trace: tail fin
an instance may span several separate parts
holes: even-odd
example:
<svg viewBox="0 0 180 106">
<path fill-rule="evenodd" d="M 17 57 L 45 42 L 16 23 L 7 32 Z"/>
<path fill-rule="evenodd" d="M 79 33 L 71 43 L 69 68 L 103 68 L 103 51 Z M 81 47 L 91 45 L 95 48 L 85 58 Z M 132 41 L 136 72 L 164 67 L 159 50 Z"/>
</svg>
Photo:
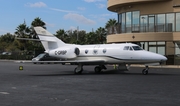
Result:
<svg viewBox="0 0 180 106">
<path fill-rule="evenodd" d="M 64 45 L 65 45 L 65 43 L 59 39 L 49 32 L 43 28 L 41 27 L 34 27 L 34 29 L 40 40 L 44 48 L 47 52 L 50 50 L 55 49 Z"/>
</svg>

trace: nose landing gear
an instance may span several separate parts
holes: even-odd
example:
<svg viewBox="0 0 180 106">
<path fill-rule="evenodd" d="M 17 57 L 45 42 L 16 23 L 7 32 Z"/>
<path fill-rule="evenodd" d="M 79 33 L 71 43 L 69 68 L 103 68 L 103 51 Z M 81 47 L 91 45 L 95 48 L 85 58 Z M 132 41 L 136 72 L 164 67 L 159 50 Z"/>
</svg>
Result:
<svg viewBox="0 0 180 106">
<path fill-rule="evenodd" d="M 148 73 L 149 67 L 147 65 L 146 68 L 142 70 L 142 74 L 145 75 L 149 74 Z"/>
</svg>

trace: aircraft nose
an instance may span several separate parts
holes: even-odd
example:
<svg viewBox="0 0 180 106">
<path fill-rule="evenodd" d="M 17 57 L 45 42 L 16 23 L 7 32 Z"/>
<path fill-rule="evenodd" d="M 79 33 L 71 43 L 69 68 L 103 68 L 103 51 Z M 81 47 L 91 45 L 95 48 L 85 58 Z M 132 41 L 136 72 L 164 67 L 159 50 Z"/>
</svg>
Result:
<svg viewBox="0 0 180 106">
<path fill-rule="evenodd" d="M 149 52 L 150 57 L 151 55 L 150 59 L 152 60 L 161 61 L 159 62 L 164 62 L 168 59 L 166 57 L 160 54 Z"/>
<path fill-rule="evenodd" d="M 164 56 L 160 54 L 155 54 L 154 58 L 155 58 L 161 63 L 162 63 L 168 60 L 167 59 L 165 56 Z"/>
<path fill-rule="evenodd" d="M 161 61 L 166 61 L 167 59 L 165 56 L 161 55 L 160 57 Z"/>
</svg>

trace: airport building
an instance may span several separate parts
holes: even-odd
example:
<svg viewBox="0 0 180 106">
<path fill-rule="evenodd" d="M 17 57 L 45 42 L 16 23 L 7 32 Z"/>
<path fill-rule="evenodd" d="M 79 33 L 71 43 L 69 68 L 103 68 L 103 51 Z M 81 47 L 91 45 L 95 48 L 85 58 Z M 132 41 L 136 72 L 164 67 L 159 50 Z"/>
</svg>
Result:
<svg viewBox="0 0 180 106">
<path fill-rule="evenodd" d="M 154 52 L 164 55 L 169 59 L 166 63 L 167 64 L 172 64 L 176 65 L 180 64 L 180 0 L 109 0 L 107 1 L 108 5 L 108 9 L 109 11 L 117 13 L 117 18 L 118 24 L 114 25 L 113 26 L 108 28 L 107 44 L 108 43 L 117 43 L 128 42 L 135 43 L 141 46 L 143 49 Z"/>
</svg>

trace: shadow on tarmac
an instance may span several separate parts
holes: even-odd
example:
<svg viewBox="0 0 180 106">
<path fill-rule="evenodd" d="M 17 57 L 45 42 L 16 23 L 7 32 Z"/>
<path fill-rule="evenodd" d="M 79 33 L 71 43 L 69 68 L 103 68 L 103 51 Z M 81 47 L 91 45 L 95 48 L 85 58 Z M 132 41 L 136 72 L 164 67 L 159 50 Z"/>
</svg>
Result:
<svg viewBox="0 0 180 106">
<path fill-rule="evenodd" d="M 149 76 L 180 76 L 180 74 L 178 74 L 172 73 L 174 74 L 168 73 L 162 73 L 162 72 L 160 73 L 156 72 L 158 73 L 149 72 L 149 74 L 147 75 L 143 75 L 141 72 L 141 70 L 138 74 L 136 71 L 136 73 L 132 71 L 121 71 L 113 70 L 103 71 L 99 73 L 95 73 L 94 71 L 88 71 L 84 70 L 81 74 L 74 74 L 73 71 L 59 71 L 63 73 L 45 73 L 33 75 L 29 75 L 32 76 L 77 76 L 92 75 L 101 75 L 99 76 L 104 75 L 134 75 Z"/>
</svg>

